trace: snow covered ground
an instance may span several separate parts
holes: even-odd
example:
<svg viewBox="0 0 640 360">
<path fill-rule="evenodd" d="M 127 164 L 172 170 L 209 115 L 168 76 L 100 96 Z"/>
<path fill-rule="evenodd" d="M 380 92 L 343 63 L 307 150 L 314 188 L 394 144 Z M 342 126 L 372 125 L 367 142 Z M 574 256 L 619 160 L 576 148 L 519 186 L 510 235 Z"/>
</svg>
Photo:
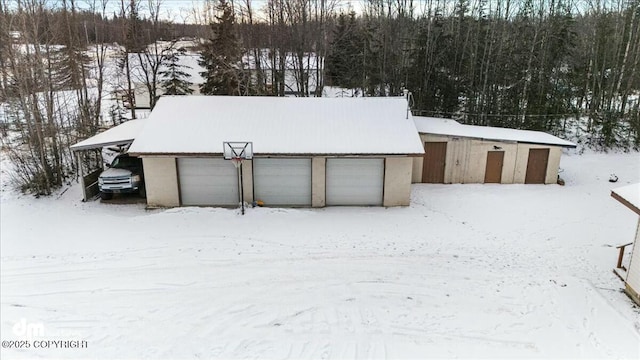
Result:
<svg viewBox="0 0 640 360">
<path fill-rule="evenodd" d="M 146 211 L 143 205 L 109 205 L 98 202 L 82 203 L 79 186 L 73 186 L 61 195 L 38 200 L 11 192 L 3 183 L 0 212 L 1 235 L 1 334 L 3 342 L 21 340 L 52 346 L 48 349 L 2 349 L 1 358 L 230 358 L 295 359 L 471 357 L 475 358 L 532 357 L 640 358 L 640 311 L 620 290 L 623 284 L 612 272 L 618 254 L 614 246 L 632 241 L 638 216 L 610 197 L 610 188 L 640 181 L 639 153 L 574 155 L 562 157 L 562 175 L 568 185 L 414 185 L 410 208 L 249 209 L 245 217 L 230 209 L 192 208 Z M 84 340 L 87 348 L 61 348 L 41 340 Z M 607 181 L 613 171 L 621 179 L 614 185 Z M 2 182 L 6 181 L 6 163 L 3 159 Z"/>
</svg>

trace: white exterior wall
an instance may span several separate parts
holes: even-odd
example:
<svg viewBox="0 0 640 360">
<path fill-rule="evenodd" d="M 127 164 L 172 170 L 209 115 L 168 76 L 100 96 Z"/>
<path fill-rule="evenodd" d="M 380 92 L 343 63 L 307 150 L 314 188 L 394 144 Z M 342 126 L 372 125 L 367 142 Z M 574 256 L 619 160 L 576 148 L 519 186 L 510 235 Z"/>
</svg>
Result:
<svg viewBox="0 0 640 360">
<path fill-rule="evenodd" d="M 640 221 L 639 219 L 633 248 L 629 268 L 627 274 L 626 284 L 627 292 L 636 302 L 640 304 L 640 236 Z"/>
<path fill-rule="evenodd" d="M 518 146 L 514 176 L 514 183 L 524 184 L 525 182 L 529 152 L 529 149 L 550 149 L 545 180 L 545 184 L 553 184 L 557 183 L 558 170 L 562 153 L 561 147 L 545 145 L 524 144 L 519 143 Z"/>
<path fill-rule="evenodd" d="M 423 156 L 415 156 L 417 157 L 413 157 L 412 170 L 412 183 L 421 183 L 422 181 L 423 160 Z"/>
<path fill-rule="evenodd" d="M 398 158 L 390 157 L 385 158 L 384 182 L 383 201 L 383 206 L 410 206 L 411 182 L 413 159 L 410 157 L 402 157 Z"/>
<path fill-rule="evenodd" d="M 487 161 L 487 156 L 489 151 L 504 151 L 503 165 L 501 179 L 501 184 L 512 184 L 514 181 L 514 171 L 516 160 L 517 148 L 517 144 L 513 143 L 490 141 L 476 140 L 472 140 L 469 158 L 464 183 L 484 183 Z"/>
<path fill-rule="evenodd" d="M 452 137 L 447 145 L 447 149 L 445 170 L 444 183 L 464 183 L 468 176 L 469 166 L 469 160 L 472 140 L 465 138 L 460 138 Z"/>
<path fill-rule="evenodd" d="M 488 151 L 504 151 L 504 156 L 501 183 L 506 184 L 518 183 L 522 185 L 525 181 L 529 149 L 550 149 L 545 184 L 556 184 L 558 171 L 563 148 L 556 146 L 514 143 L 510 142 L 488 141 L 477 139 L 425 134 L 420 135 L 423 144 L 427 142 L 447 142 L 447 148 L 444 183 L 483 183 L 485 176 L 487 156 Z M 423 157 L 417 157 L 413 159 L 412 172 L 412 183 L 422 183 Z M 494 146 L 501 148 L 495 150 Z"/>
<path fill-rule="evenodd" d="M 242 160 L 242 170 L 243 192 L 243 200 L 248 203 L 252 203 L 254 199 L 253 188 L 253 164 L 252 160 Z"/>
<path fill-rule="evenodd" d="M 147 201 L 147 205 L 153 207 L 175 207 L 180 205 L 176 160 L 174 157 L 143 157 L 143 163 Z"/>
<path fill-rule="evenodd" d="M 143 157 L 143 162 L 148 206 L 157 207 L 175 207 L 180 206 L 179 186 L 176 159 L 172 157 Z M 408 206 L 410 202 L 412 167 L 415 159 L 411 157 L 385 157 L 383 206 Z M 312 207 L 326 207 L 326 157 L 313 157 L 312 162 Z M 253 169 L 251 160 L 243 160 L 243 178 L 244 200 L 248 202 L 253 202 Z"/>
<path fill-rule="evenodd" d="M 558 178 L 558 174 L 562 153 L 562 147 L 550 147 L 550 151 L 549 155 L 547 172 L 545 184 L 557 184 Z"/>
<path fill-rule="evenodd" d="M 427 134 L 420 134 L 423 145 L 426 142 L 447 142 L 447 146 L 445 163 L 444 183 L 464 183 L 467 176 L 470 152 L 473 140 L 468 138 L 455 137 Z M 422 178 L 422 166 L 420 166 L 419 173 L 417 182 L 421 182 Z M 484 168 L 482 171 L 484 177 Z"/>
<path fill-rule="evenodd" d="M 312 207 L 324 207 L 326 204 L 326 158 L 322 157 L 313 157 L 312 160 Z"/>
<path fill-rule="evenodd" d="M 177 171 L 176 158 L 172 157 L 143 157 L 143 164 L 145 176 L 145 182 L 147 197 L 147 205 L 151 207 L 176 207 L 180 206 L 178 175 Z M 244 200 L 250 203 L 253 201 L 252 162 L 249 160 L 243 160 L 243 178 Z"/>
</svg>

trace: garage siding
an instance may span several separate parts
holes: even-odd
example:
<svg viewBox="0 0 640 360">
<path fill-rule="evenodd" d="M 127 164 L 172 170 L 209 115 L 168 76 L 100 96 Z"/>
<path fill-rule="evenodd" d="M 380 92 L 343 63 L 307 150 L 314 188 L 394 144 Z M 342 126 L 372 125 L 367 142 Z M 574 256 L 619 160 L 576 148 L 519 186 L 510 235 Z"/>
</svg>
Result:
<svg viewBox="0 0 640 360">
<path fill-rule="evenodd" d="M 411 181 L 413 159 L 410 157 L 386 157 L 384 165 L 384 193 L 383 206 L 406 206 L 410 205 L 411 189 Z"/>
<path fill-rule="evenodd" d="M 312 207 L 324 207 L 326 204 L 326 158 L 322 157 L 314 157 L 312 160 Z"/>
<path fill-rule="evenodd" d="M 530 149 L 549 149 L 548 163 L 544 183 L 551 184 L 556 182 L 563 147 L 544 145 L 506 142 L 428 134 L 420 134 L 422 142 L 447 142 L 447 151 L 444 183 L 483 183 L 486 175 L 487 156 L 489 151 L 504 151 L 503 165 L 500 180 L 501 184 L 509 184 L 514 183 L 521 184 L 525 183 L 528 155 Z M 412 182 L 422 182 L 422 176 L 424 163 L 422 158 L 413 158 L 413 169 Z"/>
<path fill-rule="evenodd" d="M 173 157 L 142 157 L 145 179 L 145 183 L 147 199 L 147 205 L 151 207 L 174 207 L 180 205 L 179 196 L 178 181 L 176 171 L 176 159 Z"/>
</svg>

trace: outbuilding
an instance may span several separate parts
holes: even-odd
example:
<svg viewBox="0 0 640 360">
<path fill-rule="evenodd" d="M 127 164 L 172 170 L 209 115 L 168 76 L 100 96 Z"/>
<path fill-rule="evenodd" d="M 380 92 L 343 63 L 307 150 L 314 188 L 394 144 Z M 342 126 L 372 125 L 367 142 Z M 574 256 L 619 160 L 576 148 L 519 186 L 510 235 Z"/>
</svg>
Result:
<svg viewBox="0 0 640 360">
<path fill-rule="evenodd" d="M 635 302 L 640 306 L 640 217 L 636 229 L 635 238 L 628 270 L 623 279 L 625 282 L 625 293 Z M 640 216 L 640 182 L 615 189 L 611 191 L 611 196 Z M 622 259 L 622 252 L 618 264 L 619 267 Z"/>
<path fill-rule="evenodd" d="M 405 98 L 293 98 L 205 96 L 168 96 L 160 98 L 128 152 L 143 159 L 148 205 L 165 207 L 186 206 L 232 206 L 238 204 L 241 193 L 245 202 L 261 201 L 266 206 L 322 207 L 329 205 L 400 206 L 409 205 L 413 158 L 424 152 Z M 241 183 L 233 163 L 223 158 L 223 143 L 232 141 L 251 142 L 253 149 L 253 158 L 242 161 Z"/>
<path fill-rule="evenodd" d="M 544 132 L 482 126 L 464 125 L 450 119 L 423 117 L 415 116 L 414 120 L 425 150 L 425 156 L 414 158 L 413 183 L 495 183 L 510 184 L 514 183 L 537 184 L 549 184 L 557 182 L 559 165 L 563 148 L 576 148 L 575 144 Z"/>
</svg>

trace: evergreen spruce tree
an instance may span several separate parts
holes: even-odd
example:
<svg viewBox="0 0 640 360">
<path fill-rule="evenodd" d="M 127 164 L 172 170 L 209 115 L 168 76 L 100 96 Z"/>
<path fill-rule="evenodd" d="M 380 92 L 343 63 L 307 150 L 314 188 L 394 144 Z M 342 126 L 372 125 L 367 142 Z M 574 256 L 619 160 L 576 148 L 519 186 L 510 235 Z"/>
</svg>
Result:
<svg viewBox="0 0 640 360">
<path fill-rule="evenodd" d="M 166 59 L 166 69 L 159 71 L 160 81 L 160 86 L 164 91 L 164 95 L 187 95 L 192 94 L 193 90 L 191 88 L 192 82 L 188 81 L 192 76 L 183 70 L 191 67 L 179 63 L 180 57 L 185 55 L 186 49 L 182 47 L 172 52 Z"/>
<path fill-rule="evenodd" d="M 201 93 L 207 95 L 240 95 L 241 91 L 240 87 L 242 72 L 242 63 L 241 61 L 242 53 L 239 42 L 235 33 L 235 20 L 232 6 L 225 0 L 220 0 L 217 9 L 219 13 L 216 17 L 217 21 L 210 24 L 213 36 L 204 45 L 199 64 L 206 69 L 201 74 L 206 81 L 200 85 Z"/>
<path fill-rule="evenodd" d="M 76 90 L 80 89 L 84 80 L 80 76 L 90 71 L 88 70 L 91 60 L 79 47 L 68 46 L 58 49 L 49 49 L 50 61 L 50 73 L 53 85 L 56 90 L 60 89 L 65 90 L 71 89 Z"/>
<path fill-rule="evenodd" d="M 361 85 L 361 73 L 363 53 L 363 42 L 357 26 L 355 12 L 351 11 L 348 16 L 341 12 L 338 18 L 333 42 L 331 44 L 332 53 L 327 56 L 327 72 L 332 81 L 332 85 L 352 89 Z"/>
</svg>

